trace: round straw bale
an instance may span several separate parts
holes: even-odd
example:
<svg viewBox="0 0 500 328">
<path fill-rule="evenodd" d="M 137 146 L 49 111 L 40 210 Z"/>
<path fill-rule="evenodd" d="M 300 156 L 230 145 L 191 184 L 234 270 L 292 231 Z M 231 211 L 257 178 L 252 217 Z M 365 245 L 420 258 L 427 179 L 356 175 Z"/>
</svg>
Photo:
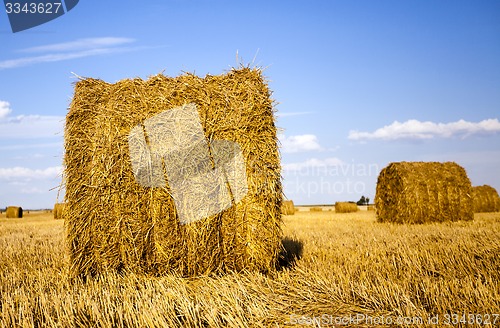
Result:
<svg viewBox="0 0 500 328">
<path fill-rule="evenodd" d="M 267 272 L 275 269 L 281 243 L 281 206 L 282 196 L 281 173 L 273 104 L 270 91 L 260 69 L 243 67 L 218 76 L 199 77 L 188 73 L 175 77 L 156 75 L 147 80 L 129 79 L 112 84 L 90 78 L 76 82 L 73 100 L 66 118 L 65 135 L 65 218 L 70 256 L 70 275 L 92 276 L 109 270 L 139 272 L 155 275 L 170 273 L 189 276 L 245 270 Z M 129 139 L 131 131 L 140 127 L 146 131 L 145 122 L 167 111 L 195 103 L 202 129 L 204 144 L 213 140 L 228 141 L 238 145 L 243 156 L 248 192 L 243 198 L 220 213 L 189 223 L 181 223 L 176 205 L 166 167 L 178 166 L 184 168 L 180 162 L 166 158 L 154 159 L 147 157 L 143 164 L 151 169 L 151 179 L 162 184 L 148 186 L 137 181 L 131 160 Z M 178 123 L 180 130 L 193 122 L 185 120 Z M 145 145 L 152 141 L 142 135 Z M 217 163 L 212 152 L 210 162 Z M 196 147 L 184 139 L 184 144 Z M 233 200 L 236 194 L 231 189 Z M 183 204 L 188 207 L 194 204 Z"/>
<path fill-rule="evenodd" d="M 10 206 L 6 208 L 6 218 L 22 218 L 23 216 L 23 210 L 21 207 L 15 206 Z"/>
<path fill-rule="evenodd" d="M 378 221 L 383 222 L 410 223 L 421 223 L 466 220 L 473 220 L 472 195 L 472 189 L 470 181 L 464 169 L 454 162 L 398 162 L 390 164 L 381 171 L 379 175 L 376 189 L 375 204 Z"/>
<path fill-rule="evenodd" d="M 312 212 L 319 212 L 323 211 L 323 208 L 321 207 L 310 207 L 309 211 Z"/>
<path fill-rule="evenodd" d="M 357 204 L 352 202 L 336 202 L 335 205 L 335 212 L 340 213 L 347 213 L 356 212 L 359 210 Z"/>
<path fill-rule="evenodd" d="M 496 212 L 500 211 L 500 198 L 495 188 L 488 185 L 481 186 L 473 186 L 473 197 L 474 211 L 475 213 L 486 212 Z"/>
<path fill-rule="evenodd" d="M 281 213 L 285 215 L 294 215 L 295 213 L 295 209 L 294 204 L 292 200 L 283 200 L 281 207 Z"/>
</svg>

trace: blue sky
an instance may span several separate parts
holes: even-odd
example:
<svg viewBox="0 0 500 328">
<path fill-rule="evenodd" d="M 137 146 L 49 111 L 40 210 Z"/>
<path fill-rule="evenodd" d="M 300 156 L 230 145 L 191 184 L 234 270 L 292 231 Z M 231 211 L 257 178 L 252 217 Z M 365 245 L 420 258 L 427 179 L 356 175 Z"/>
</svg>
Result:
<svg viewBox="0 0 500 328">
<path fill-rule="evenodd" d="M 12 34 L 5 11 L 0 12 L 0 206 L 20 205 L 26 208 L 50 208 L 56 200 L 62 167 L 64 118 L 72 96 L 75 75 L 98 78 L 111 82 L 126 78 L 146 77 L 159 73 L 175 76 L 187 71 L 202 75 L 223 73 L 241 61 L 263 67 L 276 101 L 280 135 L 285 195 L 299 204 L 330 204 L 336 201 L 358 200 L 363 194 L 373 200 L 378 172 L 389 163 L 395 161 L 455 161 L 465 168 L 473 185 L 488 184 L 500 190 L 500 2 L 496 1 L 222 1 L 81 1 L 73 10 L 57 19 L 26 31 Z"/>
</svg>

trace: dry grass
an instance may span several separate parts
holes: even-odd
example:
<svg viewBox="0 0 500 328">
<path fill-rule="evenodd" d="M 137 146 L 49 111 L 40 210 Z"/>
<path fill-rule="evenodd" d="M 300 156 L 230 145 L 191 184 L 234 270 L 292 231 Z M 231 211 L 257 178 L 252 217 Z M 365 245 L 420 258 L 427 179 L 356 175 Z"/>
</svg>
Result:
<svg viewBox="0 0 500 328">
<path fill-rule="evenodd" d="M 376 222 L 375 212 L 361 211 L 356 213 L 338 214 L 331 212 L 300 212 L 284 219 L 284 244 L 289 252 L 282 255 L 282 269 L 272 276 L 250 273 L 230 274 L 218 277 L 182 278 L 171 275 L 158 278 L 148 278 L 138 275 L 104 275 L 84 283 L 76 280 L 72 285 L 67 277 L 63 220 L 53 220 L 50 213 L 37 216 L 29 213 L 23 221 L 0 219 L 0 327 L 263 327 L 292 326 L 300 321 L 330 315 L 334 318 L 363 314 L 368 318 L 412 318 L 413 324 L 438 314 L 442 324 L 446 314 L 455 313 L 485 314 L 500 313 L 500 213 L 476 213 L 475 220 L 422 225 L 402 225 Z M 364 320 L 350 325 L 358 327 L 368 326 Z"/>
</svg>

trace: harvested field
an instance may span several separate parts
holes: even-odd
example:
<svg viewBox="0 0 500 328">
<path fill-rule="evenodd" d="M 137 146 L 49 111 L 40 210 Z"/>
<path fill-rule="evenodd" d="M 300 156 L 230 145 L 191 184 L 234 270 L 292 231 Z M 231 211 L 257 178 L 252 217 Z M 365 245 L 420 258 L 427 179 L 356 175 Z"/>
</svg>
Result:
<svg viewBox="0 0 500 328">
<path fill-rule="evenodd" d="M 474 220 L 420 225 L 397 225 L 377 222 L 374 211 L 340 214 L 324 212 L 301 212 L 284 218 L 284 243 L 288 251 L 280 269 L 272 275 L 256 273 L 236 273 L 215 277 L 184 278 L 169 274 L 157 278 L 134 274 L 119 275 L 110 273 L 84 283 L 78 280 L 71 282 L 68 276 L 63 220 L 53 220 L 52 214 L 28 215 L 22 220 L 0 219 L 0 287 L 1 327 L 108 327 L 112 326 L 147 327 L 304 327 L 299 321 L 326 316 L 339 319 L 353 317 L 365 318 L 352 323 L 353 327 L 374 327 L 365 320 L 385 318 L 411 320 L 411 324 L 397 326 L 421 327 L 430 317 L 441 317 L 439 326 L 445 326 L 444 317 L 450 313 L 493 313 L 500 308 L 500 278 L 498 250 L 500 246 L 500 213 L 477 213 Z M 498 326 L 499 318 L 489 317 L 491 327 Z"/>
</svg>

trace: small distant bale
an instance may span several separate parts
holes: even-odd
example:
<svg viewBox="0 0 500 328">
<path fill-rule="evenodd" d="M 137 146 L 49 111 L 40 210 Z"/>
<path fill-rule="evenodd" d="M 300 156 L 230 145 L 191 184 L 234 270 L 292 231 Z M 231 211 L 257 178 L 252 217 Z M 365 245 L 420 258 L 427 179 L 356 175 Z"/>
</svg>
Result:
<svg viewBox="0 0 500 328">
<path fill-rule="evenodd" d="M 284 215 L 294 215 L 295 213 L 295 209 L 294 204 L 292 200 L 283 200 L 281 207 L 281 213 Z"/>
<path fill-rule="evenodd" d="M 310 212 L 321 212 L 323 211 L 322 207 L 311 207 L 310 210 Z"/>
<path fill-rule="evenodd" d="M 473 220 L 472 186 L 464 168 L 453 162 L 397 162 L 391 163 L 380 172 L 377 183 L 375 201 L 378 222 L 386 222 L 419 224 L 423 223 L 465 220 Z"/>
<path fill-rule="evenodd" d="M 481 186 L 477 186 L 473 187 L 473 204 L 475 213 L 488 212 L 496 212 L 500 211 L 500 197 L 497 192 L 496 189 L 488 185 Z"/>
<path fill-rule="evenodd" d="M 375 211 L 375 206 L 373 205 L 368 205 L 367 207 L 367 211 Z"/>
<path fill-rule="evenodd" d="M 22 218 L 23 216 L 23 209 L 20 207 L 14 206 L 10 206 L 6 208 L 6 218 Z"/>
<path fill-rule="evenodd" d="M 348 213 L 357 212 L 359 209 L 356 203 L 350 202 L 336 202 L 335 205 L 335 212 L 340 213 Z"/>
<path fill-rule="evenodd" d="M 54 206 L 53 213 L 54 219 L 63 219 L 64 217 L 64 213 L 65 203 L 56 203 Z"/>
</svg>

